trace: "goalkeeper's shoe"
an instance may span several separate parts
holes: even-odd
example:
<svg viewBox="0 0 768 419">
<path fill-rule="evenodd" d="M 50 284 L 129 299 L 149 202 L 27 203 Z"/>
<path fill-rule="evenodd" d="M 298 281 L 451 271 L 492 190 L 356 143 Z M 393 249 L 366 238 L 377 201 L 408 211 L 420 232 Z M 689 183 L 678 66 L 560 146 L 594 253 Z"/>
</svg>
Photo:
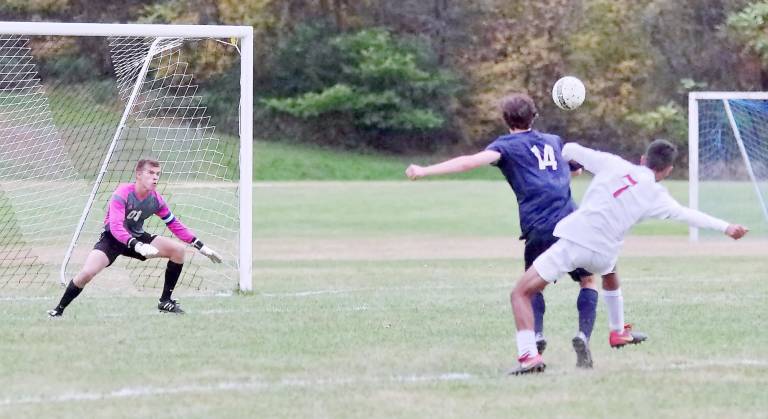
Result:
<svg viewBox="0 0 768 419">
<path fill-rule="evenodd" d="M 589 341 L 586 337 L 583 332 L 579 332 L 572 340 L 572 344 L 577 356 L 577 361 L 576 366 L 579 368 L 583 368 L 588 369 L 593 368 L 593 362 L 590 349 L 589 348 Z"/>
<path fill-rule="evenodd" d="M 63 309 L 60 309 L 57 307 L 47 311 L 48 316 L 51 318 L 58 317 L 62 316 L 63 312 Z"/>
<path fill-rule="evenodd" d="M 648 339 L 646 334 L 639 332 L 632 332 L 632 324 L 625 324 L 624 329 L 620 332 L 612 330 L 609 335 L 609 343 L 612 348 L 620 348 L 628 344 L 638 344 Z"/>
<path fill-rule="evenodd" d="M 522 357 L 518 358 L 520 364 L 518 368 L 509 372 L 509 375 L 519 375 L 533 373 L 540 373 L 544 371 L 546 367 L 540 354 L 531 355 L 530 353 L 525 353 Z"/>
<path fill-rule="evenodd" d="M 547 346 L 547 342 L 545 338 L 542 333 L 537 333 L 536 336 L 536 344 L 537 350 L 540 355 L 544 352 Z"/>
<path fill-rule="evenodd" d="M 170 299 L 171 300 L 159 301 L 158 310 L 165 313 L 184 314 L 185 312 L 181 309 L 180 305 L 176 300 Z"/>
</svg>

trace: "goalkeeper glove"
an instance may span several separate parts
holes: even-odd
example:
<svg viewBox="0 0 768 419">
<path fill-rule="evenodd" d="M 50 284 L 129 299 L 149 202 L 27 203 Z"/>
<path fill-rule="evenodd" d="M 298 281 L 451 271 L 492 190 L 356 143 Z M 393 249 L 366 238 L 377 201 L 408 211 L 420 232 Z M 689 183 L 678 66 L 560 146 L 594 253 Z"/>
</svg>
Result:
<svg viewBox="0 0 768 419">
<path fill-rule="evenodd" d="M 216 252 L 202 243 L 199 239 L 193 239 L 192 245 L 199 250 L 202 254 L 210 259 L 214 263 L 221 263 L 222 259 L 220 255 Z"/>
<path fill-rule="evenodd" d="M 159 253 L 158 249 L 150 244 L 143 243 L 134 238 L 130 238 L 128 242 L 128 247 L 132 249 L 137 253 L 146 258 L 150 258 L 155 256 Z"/>
</svg>

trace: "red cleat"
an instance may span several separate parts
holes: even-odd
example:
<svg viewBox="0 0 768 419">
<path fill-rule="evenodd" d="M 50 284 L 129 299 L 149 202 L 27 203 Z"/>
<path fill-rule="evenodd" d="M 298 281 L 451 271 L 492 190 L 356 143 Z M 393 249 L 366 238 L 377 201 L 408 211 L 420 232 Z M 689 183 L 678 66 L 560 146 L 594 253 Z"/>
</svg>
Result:
<svg viewBox="0 0 768 419">
<path fill-rule="evenodd" d="M 618 332 L 612 330 L 609 335 L 609 343 L 611 347 L 616 348 L 620 348 L 628 344 L 638 344 L 646 340 L 649 337 L 645 334 L 640 332 L 632 332 L 632 324 L 625 324 L 623 332 Z"/>
<path fill-rule="evenodd" d="M 509 375 L 519 375 L 531 373 L 538 373 L 543 372 L 547 365 L 544 364 L 542 356 L 538 353 L 532 356 L 530 353 L 526 353 L 526 354 L 519 358 L 518 360 L 520 364 L 518 368 L 514 370 L 509 372 Z"/>
</svg>

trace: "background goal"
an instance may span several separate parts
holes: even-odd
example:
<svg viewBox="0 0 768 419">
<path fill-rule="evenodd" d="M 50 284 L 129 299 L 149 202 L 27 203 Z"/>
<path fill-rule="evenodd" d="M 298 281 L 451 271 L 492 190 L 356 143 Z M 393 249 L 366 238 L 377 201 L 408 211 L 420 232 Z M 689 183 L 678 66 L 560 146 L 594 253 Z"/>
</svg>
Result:
<svg viewBox="0 0 768 419">
<path fill-rule="evenodd" d="M 172 210 L 204 242 L 221 253 L 225 263 L 216 266 L 190 248 L 179 286 L 214 291 L 251 290 L 252 68 L 252 31 L 250 27 L 204 26 L 19 23 L 0 23 L 0 289 L 26 288 L 67 282 L 78 270 L 102 230 L 106 205 L 117 184 L 132 181 L 136 161 L 143 156 L 157 159 L 162 163 L 159 191 L 167 200 Z M 121 257 L 110 270 L 110 276 L 122 275 L 139 288 L 161 287 L 165 260 L 151 260 L 144 263 Z M 170 236 L 162 221 L 153 216 L 145 226 L 148 232 Z"/>
<path fill-rule="evenodd" d="M 751 229 L 750 236 L 768 237 L 768 149 L 768 93 L 760 92 L 690 92 L 689 97 L 689 192 L 690 206 L 701 210 L 729 221 L 747 225 Z M 713 233 L 690 228 L 690 240 L 698 240 L 701 235 Z"/>
</svg>

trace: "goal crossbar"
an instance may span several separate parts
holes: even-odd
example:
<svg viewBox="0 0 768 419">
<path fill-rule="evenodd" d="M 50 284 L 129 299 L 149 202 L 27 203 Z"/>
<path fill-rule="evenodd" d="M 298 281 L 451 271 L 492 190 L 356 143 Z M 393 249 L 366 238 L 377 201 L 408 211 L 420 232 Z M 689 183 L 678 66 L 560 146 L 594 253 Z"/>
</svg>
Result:
<svg viewBox="0 0 768 419">
<path fill-rule="evenodd" d="M 111 24 L 89 23 L 59 23 L 37 22 L 8 22 L 0 21 L 0 31 L 5 34 L 39 36 L 55 35 L 66 36 L 100 36 L 104 37 L 113 36 L 181 37 L 244 38 L 253 36 L 253 28 L 249 26 L 188 25 L 142 24 Z"/>
</svg>

